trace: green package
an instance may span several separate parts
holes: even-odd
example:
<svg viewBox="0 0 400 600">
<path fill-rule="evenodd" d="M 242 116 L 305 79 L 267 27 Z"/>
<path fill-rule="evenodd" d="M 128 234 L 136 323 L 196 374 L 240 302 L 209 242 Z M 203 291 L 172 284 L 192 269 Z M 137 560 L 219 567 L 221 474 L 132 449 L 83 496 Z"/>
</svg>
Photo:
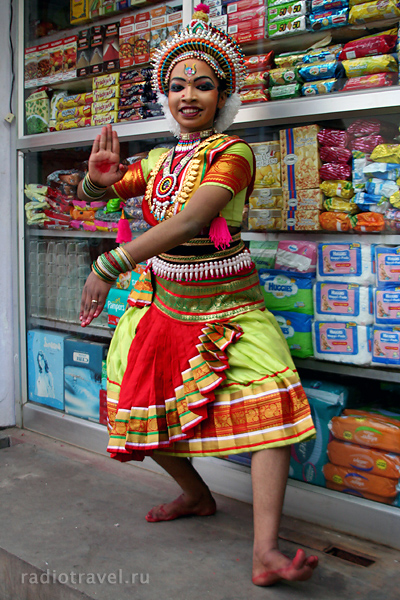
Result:
<svg viewBox="0 0 400 600">
<path fill-rule="evenodd" d="M 313 295 L 313 273 L 298 273 L 272 269 L 268 270 L 263 269 L 259 271 L 259 278 L 266 307 L 272 311 L 288 311 L 307 314 L 311 316 L 314 314 Z"/>
<path fill-rule="evenodd" d="M 46 91 L 42 90 L 30 95 L 25 102 L 27 134 L 43 133 L 48 131 L 50 112 L 50 102 Z"/>
<path fill-rule="evenodd" d="M 303 82 L 303 80 L 299 73 L 298 67 L 280 67 L 282 68 L 272 69 L 269 73 L 269 82 L 271 86 L 280 86 L 297 82 Z"/>
<path fill-rule="evenodd" d="M 292 356 L 303 358 L 313 356 L 313 349 L 311 328 L 312 318 L 310 315 L 299 314 L 291 312 L 279 311 L 272 311 L 288 344 Z"/>
<path fill-rule="evenodd" d="M 257 270 L 264 269 L 273 269 L 275 262 L 276 254 L 279 241 L 251 241 L 249 246 L 251 257 L 256 266 Z"/>
<path fill-rule="evenodd" d="M 278 99 L 288 99 L 300 96 L 302 84 L 298 83 L 292 83 L 294 84 L 282 85 L 274 86 L 269 88 L 269 92 L 271 100 Z"/>
</svg>

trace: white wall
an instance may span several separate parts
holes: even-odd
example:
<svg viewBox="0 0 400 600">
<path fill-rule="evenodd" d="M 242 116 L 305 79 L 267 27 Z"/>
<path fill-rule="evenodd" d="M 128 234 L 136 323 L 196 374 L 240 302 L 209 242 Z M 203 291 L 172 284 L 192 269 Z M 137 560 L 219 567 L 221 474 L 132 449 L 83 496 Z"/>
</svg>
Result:
<svg viewBox="0 0 400 600">
<path fill-rule="evenodd" d="M 14 174 L 14 158 L 11 140 L 15 133 L 15 122 L 11 125 L 4 120 L 9 111 L 9 99 L 11 87 L 11 54 L 9 46 L 9 23 L 10 9 L 8 0 L 1 0 L 0 5 L 0 133 L 0 245 L 1 266 L 0 287 L 0 428 L 15 424 L 14 371 L 14 329 L 17 325 L 16 316 L 13 312 L 13 277 L 17 275 L 13 270 L 17 263 L 17 259 L 12 250 L 15 237 L 14 233 L 16 209 Z M 13 107 L 13 112 L 17 111 L 14 100 Z M 14 306 L 18 305 L 14 298 Z M 15 19 L 15 5 L 14 7 L 14 21 Z"/>
</svg>

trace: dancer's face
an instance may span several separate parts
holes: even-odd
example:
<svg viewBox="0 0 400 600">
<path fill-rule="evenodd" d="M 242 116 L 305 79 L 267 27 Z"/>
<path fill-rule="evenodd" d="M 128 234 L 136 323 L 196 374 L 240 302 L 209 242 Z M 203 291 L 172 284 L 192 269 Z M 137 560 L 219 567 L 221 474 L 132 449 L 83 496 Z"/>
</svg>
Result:
<svg viewBox="0 0 400 600">
<path fill-rule="evenodd" d="M 188 133 L 208 129 L 213 127 L 216 112 L 217 108 L 221 109 L 225 104 L 227 96 L 225 92 L 219 93 L 218 88 L 219 82 L 213 70 L 204 61 L 193 59 L 178 63 L 171 72 L 169 86 L 168 103 L 172 115 L 179 124 L 182 133 Z"/>
</svg>

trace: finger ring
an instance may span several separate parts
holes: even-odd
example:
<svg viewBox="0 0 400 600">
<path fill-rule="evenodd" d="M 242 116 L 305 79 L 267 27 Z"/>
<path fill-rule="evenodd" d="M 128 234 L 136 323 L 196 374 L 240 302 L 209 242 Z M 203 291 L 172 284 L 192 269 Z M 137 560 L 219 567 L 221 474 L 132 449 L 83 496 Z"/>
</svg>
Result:
<svg viewBox="0 0 400 600">
<path fill-rule="evenodd" d="M 94 299 L 90 301 L 92 302 L 90 303 L 95 304 L 93 303 L 98 304 L 98 301 Z"/>
</svg>

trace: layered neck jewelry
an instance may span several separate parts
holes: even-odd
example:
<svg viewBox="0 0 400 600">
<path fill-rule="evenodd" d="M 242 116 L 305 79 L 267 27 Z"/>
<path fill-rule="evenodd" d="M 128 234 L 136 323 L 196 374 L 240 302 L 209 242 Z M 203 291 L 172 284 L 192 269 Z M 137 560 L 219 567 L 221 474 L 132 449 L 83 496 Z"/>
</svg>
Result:
<svg viewBox="0 0 400 600">
<path fill-rule="evenodd" d="M 203 140 L 209 137 L 215 133 L 215 130 L 212 128 L 207 130 L 197 132 L 185 133 L 181 133 L 177 144 L 175 147 L 175 153 L 186 152 L 191 150 L 197 146 Z"/>
<path fill-rule="evenodd" d="M 165 158 L 163 168 L 163 177 L 156 186 L 155 193 L 150 209 L 151 214 L 159 221 L 164 220 L 168 210 L 175 202 L 179 186 L 179 176 L 183 170 L 196 153 L 200 144 L 209 138 L 213 135 L 213 129 L 203 131 L 181 134 L 180 139 L 176 147 L 169 151 Z M 183 155 L 172 170 L 171 169 L 176 153 L 181 153 Z"/>
</svg>

